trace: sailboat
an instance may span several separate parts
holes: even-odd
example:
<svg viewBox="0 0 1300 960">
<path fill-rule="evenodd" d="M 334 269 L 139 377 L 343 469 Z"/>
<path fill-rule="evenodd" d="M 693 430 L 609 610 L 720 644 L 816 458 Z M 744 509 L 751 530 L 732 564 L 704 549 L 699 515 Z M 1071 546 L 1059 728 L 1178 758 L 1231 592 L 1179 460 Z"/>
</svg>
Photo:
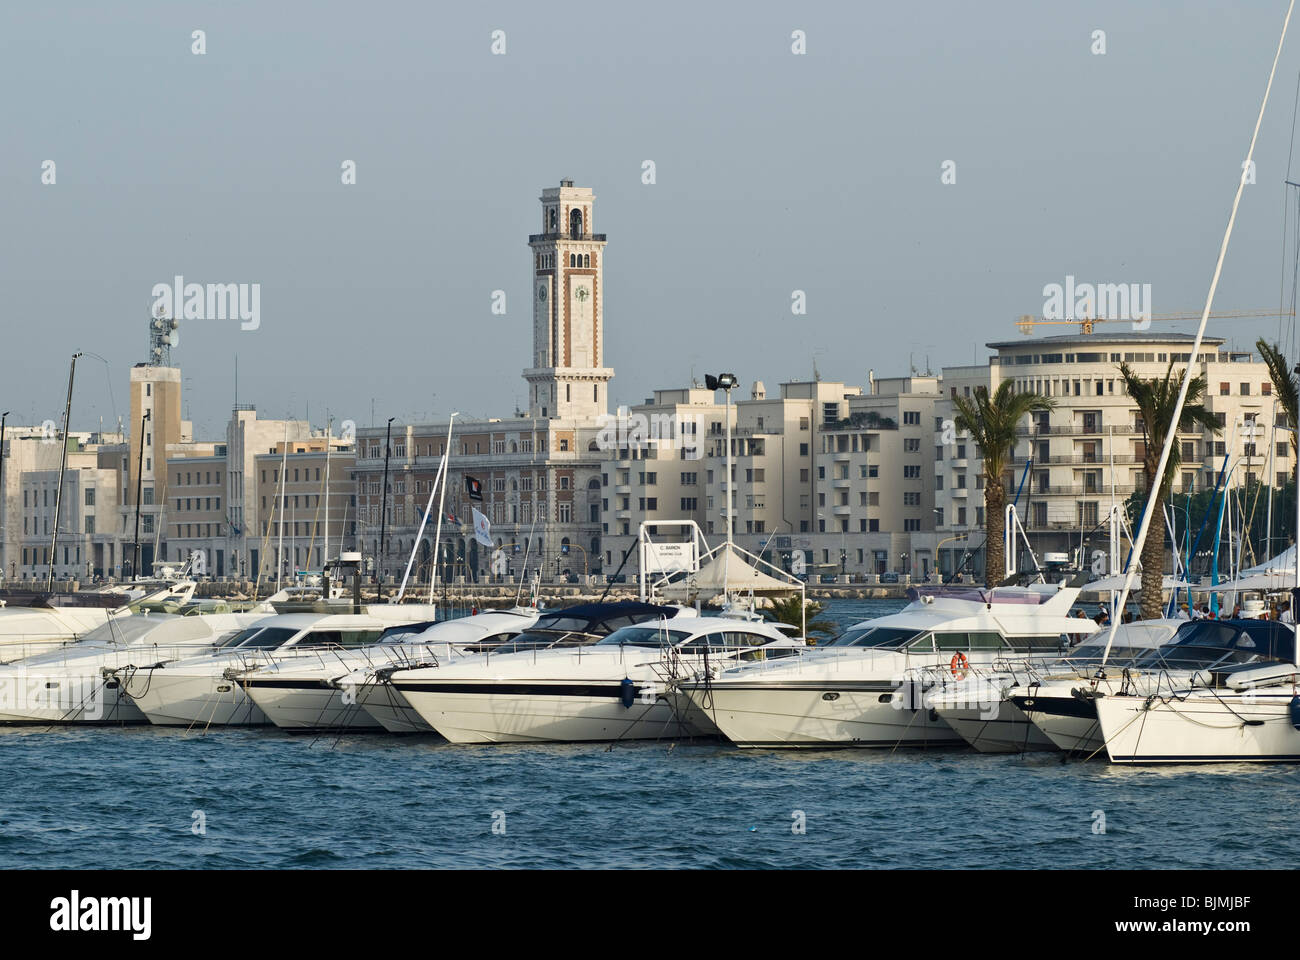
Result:
<svg viewBox="0 0 1300 960">
<path fill-rule="evenodd" d="M 1300 662 L 1297 658 L 1296 628 L 1269 620 L 1211 621 L 1212 639 L 1223 654 L 1207 664 L 1195 664 L 1186 683 L 1172 682 L 1167 690 L 1156 674 L 1155 686 L 1094 699 L 1106 751 L 1114 763 L 1147 763 L 1300 761 Z M 1195 341 L 1188 356 L 1198 357 L 1245 184 L 1243 177 L 1237 188 Z M 1289 6 L 1246 159 L 1247 167 L 1252 159 L 1295 0 Z M 1192 366 L 1189 362 L 1171 421 L 1178 424 L 1192 376 Z M 1153 501 L 1148 502 L 1133 550 L 1139 554 L 1151 519 Z M 1156 474 L 1163 475 L 1176 434 L 1169 430 Z M 1200 640 L 1190 636 L 1179 644 L 1194 652 Z M 1300 598 L 1300 561 L 1296 567 L 1296 596 Z M 1122 596 L 1126 596 L 1133 573 L 1130 569 Z M 1297 509 L 1297 539 L 1300 543 L 1300 513 Z"/>
</svg>

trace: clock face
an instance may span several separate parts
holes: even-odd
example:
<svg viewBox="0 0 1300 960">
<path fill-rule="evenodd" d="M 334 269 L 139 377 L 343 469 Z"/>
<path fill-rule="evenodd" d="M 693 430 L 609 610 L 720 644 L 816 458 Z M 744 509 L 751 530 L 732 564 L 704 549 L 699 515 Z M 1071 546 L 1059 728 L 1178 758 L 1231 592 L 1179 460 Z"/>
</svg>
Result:
<svg viewBox="0 0 1300 960">
<path fill-rule="evenodd" d="M 538 292 L 537 294 L 539 301 L 545 301 L 547 298 L 547 289 L 545 285 L 543 285 L 538 287 Z"/>
</svg>

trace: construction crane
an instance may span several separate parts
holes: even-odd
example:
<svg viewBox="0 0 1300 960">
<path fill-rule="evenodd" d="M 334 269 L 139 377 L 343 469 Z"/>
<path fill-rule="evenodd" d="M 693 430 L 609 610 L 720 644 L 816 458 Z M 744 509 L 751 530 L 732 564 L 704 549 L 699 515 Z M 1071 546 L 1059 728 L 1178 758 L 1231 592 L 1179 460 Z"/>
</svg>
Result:
<svg viewBox="0 0 1300 960">
<path fill-rule="evenodd" d="M 1021 316 L 1015 323 L 1025 336 L 1032 336 L 1037 327 L 1055 325 L 1079 325 L 1080 333 L 1087 335 L 1094 333 L 1094 324 L 1112 322 L 1133 323 L 1130 319 L 1119 320 L 1107 318 L 1047 319 L 1026 314 Z M 1295 317 L 1294 311 L 1286 312 L 1267 310 L 1239 311 L 1214 312 L 1209 315 L 1211 319 L 1283 319 Z M 1152 315 L 1150 321 L 1168 322 L 1200 320 L 1201 312 L 1187 313 Z"/>
</svg>

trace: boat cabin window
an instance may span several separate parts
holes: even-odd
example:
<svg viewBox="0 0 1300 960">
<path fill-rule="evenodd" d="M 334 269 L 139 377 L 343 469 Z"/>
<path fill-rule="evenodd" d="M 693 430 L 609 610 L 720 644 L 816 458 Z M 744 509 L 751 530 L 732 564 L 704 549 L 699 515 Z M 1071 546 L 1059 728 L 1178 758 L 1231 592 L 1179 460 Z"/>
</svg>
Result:
<svg viewBox="0 0 1300 960">
<path fill-rule="evenodd" d="M 1135 662 L 1136 666 L 1152 669 L 1167 667 L 1198 669 L 1224 663 L 1248 663 L 1264 661 L 1292 661 L 1294 652 L 1294 636 L 1290 627 L 1274 621 L 1257 621 L 1246 624 L 1214 621 L 1195 621 L 1181 626 L 1170 642 L 1139 657 Z"/>
<path fill-rule="evenodd" d="M 257 634 L 262 628 L 256 627 L 252 627 L 225 635 L 216 642 L 216 647 L 236 647 L 240 646 L 253 636 Z"/>
<path fill-rule="evenodd" d="M 921 631 L 905 628 L 869 627 L 852 628 L 826 644 L 827 646 L 856 647 L 899 647 L 908 641 L 921 635 Z"/>
<path fill-rule="evenodd" d="M 998 633 L 990 631 L 984 632 L 973 632 L 935 633 L 936 648 L 940 651 L 959 650 L 1000 650 L 1006 646 Z"/>
<path fill-rule="evenodd" d="M 665 646 L 679 646 L 691 638 L 690 632 L 679 630 L 667 630 L 657 626 L 640 625 L 623 627 L 598 641 L 597 645 L 624 645 L 659 648 Z M 721 634 L 709 634 L 695 642 L 705 643 L 712 637 L 716 645 Z"/>
<path fill-rule="evenodd" d="M 1010 636 L 1006 638 L 1011 647 L 1016 650 L 1045 651 L 1060 651 L 1065 645 L 1060 636 Z"/>
<path fill-rule="evenodd" d="M 556 617 L 554 618 L 545 618 L 538 621 L 529 631 L 560 633 L 575 632 L 588 632 L 592 627 L 591 621 L 585 618 L 567 617 Z M 600 632 L 608 632 L 604 630 Z"/>
<path fill-rule="evenodd" d="M 312 631 L 302 637 L 295 645 L 296 647 L 321 646 L 352 648 L 374 644 L 383 631 L 376 629 L 357 629 L 355 630 L 328 630 Z"/>
<path fill-rule="evenodd" d="M 1078 646 L 1069 652 L 1068 660 L 1095 660 L 1100 661 L 1105 654 L 1105 641 L 1098 643 L 1090 643 Z M 1151 647 L 1130 647 L 1115 645 L 1110 650 L 1108 662 L 1125 663 L 1145 654 L 1153 652 Z"/>
<path fill-rule="evenodd" d="M 256 649 L 275 649 L 296 635 L 300 631 L 289 628 L 271 628 L 259 628 L 252 636 L 239 644 L 239 649 L 243 650 Z"/>
<path fill-rule="evenodd" d="M 772 637 L 748 631 L 722 631 L 710 633 L 694 639 L 684 645 L 683 650 L 695 650 L 707 646 L 713 649 L 742 648 L 758 647 L 774 642 Z"/>
<path fill-rule="evenodd" d="M 410 642 L 417 636 L 434 625 L 434 620 L 414 623 L 398 625 L 384 629 L 377 642 L 382 644 Z"/>
</svg>

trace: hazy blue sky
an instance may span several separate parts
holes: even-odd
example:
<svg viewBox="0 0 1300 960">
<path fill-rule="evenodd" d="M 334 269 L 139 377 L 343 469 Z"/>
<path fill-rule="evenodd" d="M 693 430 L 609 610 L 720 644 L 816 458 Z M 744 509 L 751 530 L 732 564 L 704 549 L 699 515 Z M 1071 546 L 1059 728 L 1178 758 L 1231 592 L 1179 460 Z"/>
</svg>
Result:
<svg viewBox="0 0 1300 960">
<path fill-rule="evenodd" d="M 522 400 L 531 338 L 528 233 L 537 229 L 539 191 L 567 176 L 597 192 L 596 229 L 607 233 L 606 327 L 613 402 L 632 402 L 710 369 L 733 369 L 745 383 L 821 376 L 862 384 L 870 367 L 880 376 L 985 358 L 987 341 L 1015 337 L 1014 317 L 1042 309 L 1042 287 L 1072 274 L 1082 281 L 1152 283 L 1156 314 L 1201 307 L 1287 4 L 1282 0 L 1231 5 L 1196 2 L 1002 3 L 571 3 L 6 3 L 0 13 L 0 281 L 4 282 L 0 406 L 17 422 L 60 418 L 69 353 L 90 350 L 109 360 L 118 413 L 125 413 L 128 367 L 145 356 L 151 286 L 171 280 L 261 283 L 261 329 L 244 333 L 234 321 L 189 322 L 176 352 L 197 434 L 211 436 L 226 422 L 239 355 L 239 398 L 271 416 L 331 413 L 363 424 L 389 416 L 508 415 Z M 1216 305 L 1223 309 L 1277 308 L 1282 295 L 1285 186 L 1300 53 L 1300 24 L 1293 24 L 1257 152 L 1258 184 L 1247 188 Z M 103 363 L 87 358 L 79 379 L 74 427 L 113 417 Z M 1219 321 L 1210 330 L 1247 345 L 1278 322 Z M 792 290 L 807 291 L 807 317 L 790 316 Z M 489 312 L 495 288 L 508 292 L 507 316 Z M 357 185 L 340 184 L 342 161 L 357 162 Z M 41 185 L 42 161 L 57 162 L 57 185 Z M 191 54 L 192 30 L 206 30 L 206 56 Z M 957 162 L 957 184 L 940 184 L 942 161 Z M 492 30 L 506 31 L 507 54 L 491 55 Z M 794 29 L 807 32 L 807 55 L 791 54 Z M 1091 54 L 1093 29 L 1106 30 L 1106 55 Z M 641 184 L 641 163 L 656 162 L 657 184 Z"/>
</svg>

